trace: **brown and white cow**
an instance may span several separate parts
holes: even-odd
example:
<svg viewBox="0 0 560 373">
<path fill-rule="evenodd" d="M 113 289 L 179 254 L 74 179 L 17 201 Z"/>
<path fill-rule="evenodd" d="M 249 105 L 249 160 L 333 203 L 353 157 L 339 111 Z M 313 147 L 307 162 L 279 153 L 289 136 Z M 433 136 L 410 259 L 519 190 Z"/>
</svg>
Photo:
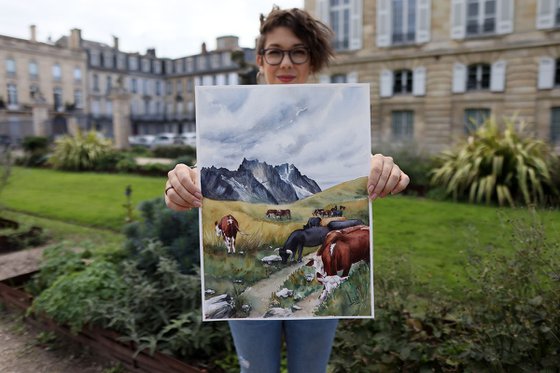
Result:
<svg viewBox="0 0 560 373">
<path fill-rule="evenodd" d="M 325 288 L 321 296 L 322 299 L 347 278 L 352 265 L 361 261 L 370 262 L 370 246 L 369 242 L 370 236 L 369 227 L 365 225 L 359 225 L 339 230 L 333 230 L 328 233 L 321 247 L 317 252 L 315 257 L 306 264 L 315 267 L 317 280 L 323 284 Z"/>
<path fill-rule="evenodd" d="M 230 214 L 222 217 L 219 222 L 217 220 L 215 223 L 215 227 L 216 235 L 222 237 L 225 243 L 228 253 L 235 253 L 235 242 L 237 234 L 240 231 L 238 221 Z"/>
</svg>

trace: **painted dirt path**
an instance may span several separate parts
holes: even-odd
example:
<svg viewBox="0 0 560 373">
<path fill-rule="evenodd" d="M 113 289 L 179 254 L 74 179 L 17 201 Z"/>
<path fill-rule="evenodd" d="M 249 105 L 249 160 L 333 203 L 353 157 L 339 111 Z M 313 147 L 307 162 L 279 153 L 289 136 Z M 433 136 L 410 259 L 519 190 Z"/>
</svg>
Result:
<svg viewBox="0 0 560 373">
<path fill-rule="evenodd" d="M 268 309 L 268 304 L 271 293 L 279 291 L 284 282 L 289 275 L 303 266 L 315 255 L 315 251 L 302 258 L 302 263 L 297 263 L 272 274 L 270 277 L 255 284 L 245 290 L 242 295 L 252 306 L 249 318 L 259 318 L 263 316 Z M 311 315 L 314 308 L 319 304 L 318 293 L 313 293 L 296 304 L 303 309 L 295 312 L 304 314 Z"/>
</svg>

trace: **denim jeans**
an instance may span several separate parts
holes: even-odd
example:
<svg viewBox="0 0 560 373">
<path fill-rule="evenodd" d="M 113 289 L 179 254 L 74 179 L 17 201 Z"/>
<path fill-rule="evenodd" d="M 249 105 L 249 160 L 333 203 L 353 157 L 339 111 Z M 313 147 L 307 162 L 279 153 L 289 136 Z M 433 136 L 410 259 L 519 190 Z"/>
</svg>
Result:
<svg viewBox="0 0 560 373">
<path fill-rule="evenodd" d="M 316 319 L 312 320 L 231 320 L 229 324 L 238 356 L 242 373 L 276 373 L 280 371 L 281 348 L 283 335 L 286 342 L 288 369 L 288 373 L 325 373 L 329 359 L 336 330 L 338 319 Z"/>
</svg>

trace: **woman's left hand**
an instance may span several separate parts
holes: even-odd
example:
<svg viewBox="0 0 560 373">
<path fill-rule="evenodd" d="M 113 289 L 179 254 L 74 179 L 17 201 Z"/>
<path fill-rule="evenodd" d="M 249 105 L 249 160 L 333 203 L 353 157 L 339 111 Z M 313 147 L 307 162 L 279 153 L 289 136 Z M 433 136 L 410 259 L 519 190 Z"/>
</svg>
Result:
<svg viewBox="0 0 560 373">
<path fill-rule="evenodd" d="M 374 200 L 379 197 L 383 198 L 389 194 L 397 194 L 406 188 L 410 181 L 410 179 L 407 174 L 402 171 L 394 162 L 392 157 L 376 154 L 371 156 L 371 164 L 370 173 L 368 179 L 367 189 L 370 200 Z"/>
</svg>

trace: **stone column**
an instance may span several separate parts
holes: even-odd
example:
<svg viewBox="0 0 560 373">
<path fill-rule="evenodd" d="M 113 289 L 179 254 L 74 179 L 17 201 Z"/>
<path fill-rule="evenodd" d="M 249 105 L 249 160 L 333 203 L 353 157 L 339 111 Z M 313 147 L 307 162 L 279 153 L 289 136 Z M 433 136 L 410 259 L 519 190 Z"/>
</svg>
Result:
<svg viewBox="0 0 560 373">
<path fill-rule="evenodd" d="M 48 113 L 48 109 L 49 105 L 44 99 L 36 99 L 32 104 L 32 112 L 33 128 L 33 132 L 35 136 L 40 136 L 45 137 L 50 135 L 47 130 Z"/>
<path fill-rule="evenodd" d="M 124 149 L 129 147 L 128 138 L 131 134 L 130 105 L 130 95 L 124 87 L 122 77 L 118 78 L 116 87 L 113 88 L 109 97 L 112 101 L 113 115 L 113 131 L 115 142 L 115 147 L 118 149 Z"/>
</svg>

